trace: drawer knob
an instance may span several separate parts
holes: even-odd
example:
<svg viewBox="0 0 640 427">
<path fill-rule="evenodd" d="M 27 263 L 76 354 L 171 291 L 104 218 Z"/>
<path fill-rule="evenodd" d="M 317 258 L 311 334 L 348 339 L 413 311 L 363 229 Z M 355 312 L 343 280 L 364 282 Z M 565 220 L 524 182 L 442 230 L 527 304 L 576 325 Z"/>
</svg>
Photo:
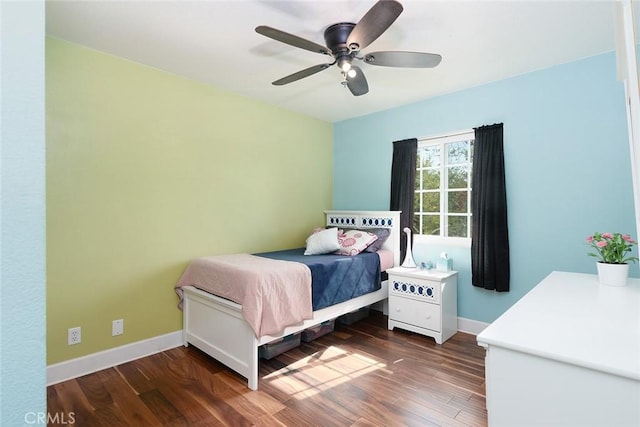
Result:
<svg viewBox="0 0 640 427">
<path fill-rule="evenodd" d="M 427 315 L 426 314 L 425 319 L 430 319 L 431 317 L 431 315 Z"/>
<path fill-rule="evenodd" d="M 398 308 L 400 307 L 396 308 L 396 312 L 400 312 L 400 308 Z"/>
</svg>

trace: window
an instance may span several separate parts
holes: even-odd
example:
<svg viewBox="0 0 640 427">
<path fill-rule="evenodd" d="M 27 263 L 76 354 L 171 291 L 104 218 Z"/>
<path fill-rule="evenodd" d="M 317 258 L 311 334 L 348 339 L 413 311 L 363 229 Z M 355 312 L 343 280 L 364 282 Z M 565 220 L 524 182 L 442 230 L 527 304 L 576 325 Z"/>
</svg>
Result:
<svg viewBox="0 0 640 427">
<path fill-rule="evenodd" d="M 473 154 L 474 130 L 465 132 L 425 139 L 418 141 L 417 165 L 414 202 L 414 229 L 417 234 L 444 237 L 471 238 L 471 175 Z"/>
</svg>

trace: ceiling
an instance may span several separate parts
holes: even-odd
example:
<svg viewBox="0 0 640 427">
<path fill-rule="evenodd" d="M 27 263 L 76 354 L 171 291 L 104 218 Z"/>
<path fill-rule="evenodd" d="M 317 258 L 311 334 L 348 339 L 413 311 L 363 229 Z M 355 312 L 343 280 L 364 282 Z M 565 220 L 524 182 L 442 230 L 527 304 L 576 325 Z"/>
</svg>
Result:
<svg viewBox="0 0 640 427">
<path fill-rule="evenodd" d="M 373 4 L 375 0 L 322 0 L 272 1 L 268 0 L 186 1 L 46 0 L 46 30 L 49 35 L 249 97 L 327 121 L 334 122 L 379 111 L 609 51 L 615 50 L 613 1 L 540 1 L 522 0 L 500 1 L 462 1 L 402 0 L 404 11 L 385 33 L 363 51 L 395 50 L 416 51 L 442 54 L 443 60 L 438 67 L 431 69 L 403 69 L 360 64 L 369 82 L 369 93 L 355 98 L 342 84 L 339 68 L 334 67 L 285 86 L 272 86 L 272 81 L 314 65 L 328 62 L 326 56 L 289 46 L 257 34 L 253 29 L 259 25 L 267 25 L 324 45 L 323 32 L 328 25 L 339 22 L 358 22 Z"/>
</svg>

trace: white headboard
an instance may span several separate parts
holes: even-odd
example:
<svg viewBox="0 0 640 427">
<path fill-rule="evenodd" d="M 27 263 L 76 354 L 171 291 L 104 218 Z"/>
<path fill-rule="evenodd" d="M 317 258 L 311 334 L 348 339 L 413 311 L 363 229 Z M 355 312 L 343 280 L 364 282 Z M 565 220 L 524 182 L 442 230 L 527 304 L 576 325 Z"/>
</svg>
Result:
<svg viewBox="0 0 640 427">
<path fill-rule="evenodd" d="M 329 210 L 324 212 L 326 215 L 326 226 L 345 227 L 350 227 L 363 229 L 370 228 L 386 228 L 390 229 L 390 233 L 389 237 L 382 247 L 384 249 L 393 251 L 394 255 L 394 266 L 400 266 L 400 211 L 349 211 Z"/>
</svg>

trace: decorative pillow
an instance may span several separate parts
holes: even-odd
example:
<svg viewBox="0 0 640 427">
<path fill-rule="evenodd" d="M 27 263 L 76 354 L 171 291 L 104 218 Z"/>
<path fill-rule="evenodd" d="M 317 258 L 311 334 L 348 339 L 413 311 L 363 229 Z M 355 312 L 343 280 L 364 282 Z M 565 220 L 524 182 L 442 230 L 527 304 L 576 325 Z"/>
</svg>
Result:
<svg viewBox="0 0 640 427">
<path fill-rule="evenodd" d="M 368 246 L 378 239 L 376 235 L 367 231 L 359 230 L 346 230 L 339 234 L 338 237 L 340 247 L 336 254 L 353 256 L 358 254 L 365 250 Z"/>
<path fill-rule="evenodd" d="M 376 235 L 378 238 L 365 249 L 365 251 L 370 252 L 377 252 L 387 240 L 390 234 L 390 230 L 385 228 L 374 228 L 370 229 L 365 230 Z"/>
<path fill-rule="evenodd" d="M 320 231 L 315 231 L 306 239 L 306 249 L 303 255 L 317 255 L 321 254 L 332 253 L 341 248 L 338 239 L 338 228 L 329 228 L 327 229 L 320 229 Z"/>
</svg>

